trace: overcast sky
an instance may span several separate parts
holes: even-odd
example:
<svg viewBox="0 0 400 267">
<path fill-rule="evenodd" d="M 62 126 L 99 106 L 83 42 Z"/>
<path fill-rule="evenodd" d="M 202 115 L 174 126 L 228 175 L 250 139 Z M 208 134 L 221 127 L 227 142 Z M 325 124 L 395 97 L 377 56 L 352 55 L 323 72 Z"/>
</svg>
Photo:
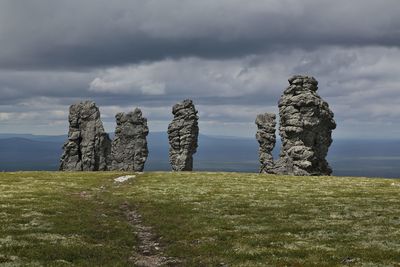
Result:
<svg viewBox="0 0 400 267">
<path fill-rule="evenodd" d="M 329 103 L 339 127 L 334 132 L 335 138 L 399 138 L 400 131 L 400 2 L 396 0 L 251 0 L 145 0 L 32 0 L 28 1 L 0 0 L 0 133 L 66 134 L 68 127 L 68 105 L 84 100 L 94 100 L 99 107 L 107 131 L 115 131 L 115 113 L 140 107 L 149 121 L 150 131 L 165 131 L 172 117 L 171 108 L 173 104 L 186 98 L 193 99 L 199 112 L 201 132 L 205 134 L 253 137 L 256 131 L 254 121 L 257 114 L 270 111 L 277 112 L 277 101 L 288 83 L 287 78 L 294 74 L 313 75 L 319 82 L 319 94 Z"/>
</svg>

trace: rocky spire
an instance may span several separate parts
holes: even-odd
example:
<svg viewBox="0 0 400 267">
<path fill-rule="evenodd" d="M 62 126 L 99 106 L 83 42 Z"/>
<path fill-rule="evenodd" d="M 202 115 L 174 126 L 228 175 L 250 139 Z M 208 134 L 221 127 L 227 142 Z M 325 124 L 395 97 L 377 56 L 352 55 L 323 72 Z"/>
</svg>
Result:
<svg viewBox="0 0 400 267">
<path fill-rule="evenodd" d="M 279 161 L 273 162 L 271 151 L 272 151 L 275 144 L 274 127 L 275 129 L 275 116 L 271 114 L 261 114 L 257 116 L 256 123 L 258 127 L 258 131 L 256 137 L 260 145 L 260 156 L 261 168 L 260 172 L 280 174 L 303 175 L 330 175 L 332 171 L 326 159 L 329 147 L 332 142 L 331 134 L 332 130 L 336 128 L 336 124 L 333 118 L 334 116 L 328 105 L 317 93 L 318 87 L 318 83 L 314 77 L 296 75 L 289 78 L 289 85 L 281 97 L 279 104 L 280 125 L 279 130 L 281 138 L 282 144 Z"/>
<path fill-rule="evenodd" d="M 117 125 L 115 131 L 115 136 L 112 143 L 111 156 L 111 170 L 134 171 L 143 171 L 148 154 L 147 142 L 146 138 L 149 132 L 146 118 L 142 117 L 141 109 L 137 108 L 132 112 L 126 113 L 119 113 L 115 116 Z"/>
<path fill-rule="evenodd" d="M 333 112 L 329 109 L 329 105 L 317 94 L 318 86 L 318 81 L 313 77 L 296 75 L 288 79 L 290 84 L 284 92 L 279 102 L 280 127 L 279 129 L 282 142 L 282 146 L 280 154 L 280 158 L 276 163 L 274 169 L 274 173 L 301 175 L 330 175 L 332 171 L 326 159 L 328 149 L 332 142 L 331 134 L 336 125 Z"/>
<path fill-rule="evenodd" d="M 257 126 L 258 130 L 256 134 L 256 138 L 259 144 L 259 158 L 261 166 L 260 167 L 260 173 L 270 173 L 274 166 L 274 162 L 272 152 L 275 146 L 276 140 L 275 130 L 276 124 L 276 114 L 271 113 L 258 114 L 255 122 Z"/>
<path fill-rule="evenodd" d="M 69 113 L 69 129 L 68 138 L 63 147 L 64 151 L 60 161 L 60 170 L 67 171 L 90 171 L 107 170 L 109 163 L 109 158 L 111 147 L 111 142 L 109 136 L 104 130 L 100 117 L 100 112 L 94 102 L 90 101 L 88 101 L 75 104 L 70 106 Z"/>
<path fill-rule="evenodd" d="M 198 144 L 198 135 L 199 133 L 197 112 L 193 103 L 192 100 L 185 100 L 173 106 L 172 112 L 174 116 L 173 121 L 169 124 L 168 131 L 169 145 L 170 143 L 169 154 L 169 160 L 173 171 L 191 171 L 193 168 L 193 155 L 196 151 Z"/>
</svg>

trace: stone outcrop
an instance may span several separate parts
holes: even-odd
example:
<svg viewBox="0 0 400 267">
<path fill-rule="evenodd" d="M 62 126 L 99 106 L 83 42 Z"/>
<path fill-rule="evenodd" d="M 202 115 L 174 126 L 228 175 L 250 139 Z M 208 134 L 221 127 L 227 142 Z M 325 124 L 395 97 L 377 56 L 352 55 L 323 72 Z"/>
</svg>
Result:
<svg viewBox="0 0 400 267">
<path fill-rule="evenodd" d="M 69 113 L 69 129 L 68 138 L 63 147 L 64 152 L 63 153 L 60 162 L 60 170 L 65 171 L 103 171 L 108 169 L 109 163 L 109 159 L 111 148 L 111 141 L 108 135 L 104 130 L 100 117 L 100 112 L 94 102 L 90 101 L 87 101 L 76 104 L 70 106 Z"/>
<path fill-rule="evenodd" d="M 193 103 L 192 100 L 185 100 L 173 106 L 172 112 L 174 116 L 173 121 L 169 124 L 168 131 L 169 145 L 170 143 L 169 154 L 169 160 L 173 171 L 191 171 L 193 168 L 193 154 L 195 153 L 198 146 L 198 133 L 199 133 L 197 112 Z"/>
<path fill-rule="evenodd" d="M 256 134 L 256 138 L 259 144 L 259 158 L 261 166 L 260 167 L 260 173 L 272 173 L 271 170 L 274 166 L 274 160 L 272 154 L 272 152 L 275 146 L 276 140 L 275 130 L 276 124 L 276 115 L 272 113 L 267 113 L 263 114 L 258 114 L 255 122 L 257 126 L 258 130 Z"/>
<path fill-rule="evenodd" d="M 132 171 L 143 171 L 148 154 L 147 140 L 146 138 L 149 132 L 147 124 L 147 119 L 143 117 L 140 109 L 136 108 L 133 112 L 126 113 L 119 113 L 115 116 L 117 125 L 115 131 L 115 136 L 112 143 L 111 154 L 111 170 Z"/>
<path fill-rule="evenodd" d="M 288 79 L 289 85 L 283 94 L 279 102 L 280 125 L 279 130 L 282 142 L 280 157 L 268 172 L 279 174 L 306 175 L 330 175 L 332 171 L 326 159 L 329 147 L 332 142 L 331 134 L 332 130 L 336 128 L 336 124 L 333 118 L 334 116 L 328 105 L 317 93 L 318 87 L 318 83 L 314 77 L 296 75 Z"/>
</svg>

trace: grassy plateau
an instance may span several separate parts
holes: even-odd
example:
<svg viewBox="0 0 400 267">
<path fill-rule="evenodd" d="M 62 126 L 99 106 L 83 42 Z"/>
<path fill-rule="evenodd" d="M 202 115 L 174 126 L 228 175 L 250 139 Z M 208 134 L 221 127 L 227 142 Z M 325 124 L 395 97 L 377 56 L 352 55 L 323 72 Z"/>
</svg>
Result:
<svg viewBox="0 0 400 267">
<path fill-rule="evenodd" d="M 121 207 L 124 202 L 141 215 L 143 224 L 150 226 L 167 256 L 179 259 L 179 266 L 400 266 L 400 180 L 341 177 L 297 177 L 236 173 L 184 172 L 180 173 L 160 172 L 136 173 L 136 177 L 118 184 L 114 179 L 129 173 L 115 172 L 16 172 L 12 173 L 0 173 L 0 266 L 134 266 L 131 259 L 140 242 L 134 225 L 130 223 Z"/>
</svg>

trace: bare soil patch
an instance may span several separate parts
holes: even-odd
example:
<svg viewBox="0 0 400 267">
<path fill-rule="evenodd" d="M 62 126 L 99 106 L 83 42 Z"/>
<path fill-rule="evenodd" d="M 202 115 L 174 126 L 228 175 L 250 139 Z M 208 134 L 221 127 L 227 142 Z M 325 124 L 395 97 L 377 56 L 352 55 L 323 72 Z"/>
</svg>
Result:
<svg viewBox="0 0 400 267">
<path fill-rule="evenodd" d="M 172 266 L 181 266 L 180 262 L 176 259 L 171 257 L 166 257 L 164 254 L 164 250 L 159 241 L 159 237 L 154 234 L 152 227 L 144 225 L 142 219 L 141 215 L 126 202 L 121 205 L 121 210 L 123 210 L 129 222 L 133 225 L 135 229 L 135 233 L 138 239 L 138 245 L 137 249 L 133 251 L 130 259 L 136 266 L 145 267 Z"/>
</svg>

